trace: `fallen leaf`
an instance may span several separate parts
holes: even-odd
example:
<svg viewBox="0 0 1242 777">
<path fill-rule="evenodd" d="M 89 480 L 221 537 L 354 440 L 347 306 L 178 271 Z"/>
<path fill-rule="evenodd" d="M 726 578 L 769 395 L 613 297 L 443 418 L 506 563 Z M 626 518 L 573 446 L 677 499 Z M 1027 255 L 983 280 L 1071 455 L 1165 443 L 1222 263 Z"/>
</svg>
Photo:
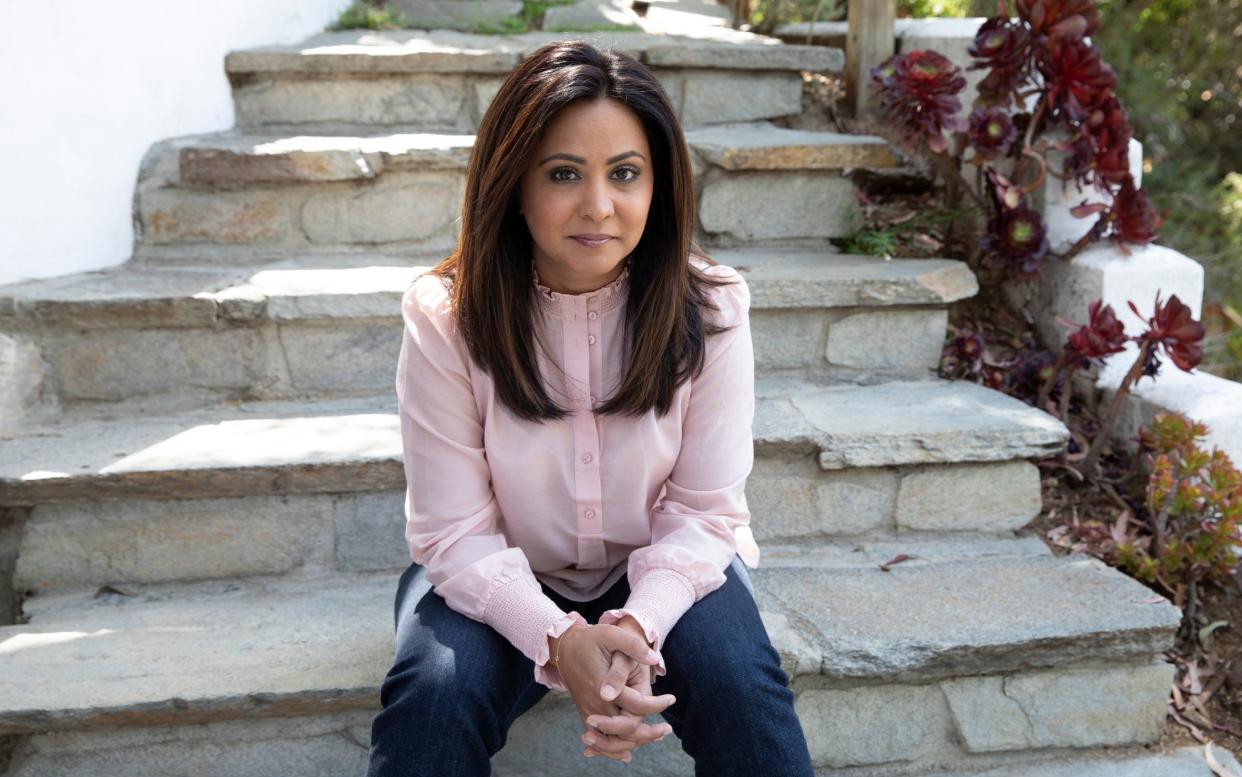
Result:
<svg viewBox="0 0 1242 777">
<path fill-rule="evenodd" d="M 95 598 L 109 594 L 118 594 L 126 596 L 134 596 L 136 592 L 118 585 L 106 584 L 98 588 L 94 595 Z"/>
<path fill-rule="evenodd" d="M 889 567 L 898 563 L 914 558 L 906 554 L 899 554 L 878 567 L 883 571 L 889 571 Z"/>
<path fill-rule="evenodd" d="M 1213 743 L 1210 739 L 1204 746 L 1204 757 L 1209 767 L 1216 777 L 1238 777 L 1223 766 L 1215 757 L 1211 749 Z"/>
</svg>

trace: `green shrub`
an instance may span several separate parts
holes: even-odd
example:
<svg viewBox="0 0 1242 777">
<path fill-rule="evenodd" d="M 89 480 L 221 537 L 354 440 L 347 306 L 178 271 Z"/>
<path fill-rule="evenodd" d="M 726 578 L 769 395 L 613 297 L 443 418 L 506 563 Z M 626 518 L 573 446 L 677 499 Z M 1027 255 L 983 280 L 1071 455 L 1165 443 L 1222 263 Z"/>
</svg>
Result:
<svg viewBox="0 0 1242 777">
<path fill-rule="evenodd" d="M 345 9 L 334 24 L 327 28 L 331 31 L 336 31 L 350 29 L 368 29 L 372 30 L 395 29 L 409 28 L 410 22 L 400 12 L 385 8 L 381 4 L 367 0 L 356 0 L 349 7 Z"/>
<path fill-rule="evenodd" d="M 1226 454 L 1215 448 L 1208 454 L 1195 441 L 1207 433 L 1206 426 L 1175 413 L 1158 413 L 1150 426 L 1140 432 L 1141 451 L 1146 452 L 1151 472 L 1146 490 L 1147 520 L 1139 523 L 1139 531 L 1115 530 L 1117 565 L 1141 581 L 1161 586 L 1169 595 L 1176 595 L 1180 586 L 1227 582 L 1237 570 L 1238 524 L 1242 516 L 1242 476 Z"/>
</svg>

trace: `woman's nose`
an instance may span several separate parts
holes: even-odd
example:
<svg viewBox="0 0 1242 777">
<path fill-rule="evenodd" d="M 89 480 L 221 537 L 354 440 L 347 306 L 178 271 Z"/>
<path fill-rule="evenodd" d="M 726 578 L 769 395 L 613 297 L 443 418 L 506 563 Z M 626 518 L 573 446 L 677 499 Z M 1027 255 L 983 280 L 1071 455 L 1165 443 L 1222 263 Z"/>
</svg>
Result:
<svg viewBox="0 0 1242 777">
<path fill-rule="evenodd" d="M 598 222 L 606 219 L 613 214 L 614 208 L 611 194 L 606 184 L 596 184 L 584 187 L 585 191 L 584 201 L 581 206 L 581 214 L 584 219 Z"/>
</svg>

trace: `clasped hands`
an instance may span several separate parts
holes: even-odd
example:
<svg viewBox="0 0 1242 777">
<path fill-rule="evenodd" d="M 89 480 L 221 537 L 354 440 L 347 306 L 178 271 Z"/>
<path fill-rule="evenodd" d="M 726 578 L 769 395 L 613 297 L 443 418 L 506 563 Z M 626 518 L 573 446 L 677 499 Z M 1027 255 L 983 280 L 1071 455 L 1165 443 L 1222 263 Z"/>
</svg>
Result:
<svg viewBox="0 0 1242 777">
<path fill-rule="evenodd" d="M 653 725 L 643 722 L 646 715 L 660 713 L 677 700 L 671 693 L 655 698 L 651 689 L 654 671 L 659 659 L 647 642 L 640 626 L 628 616 L 614 625 L 576 625 L 564 632 L 559 639 L 559 671 L 584 723 L 584 756 L 601 755 L 628 763 L 632 760 L 632 751 L 638 746 L 659 741 L 672 731 L 667 722 Z M 620 692 L 604 692 L 607 686 Z"/>
</svg>

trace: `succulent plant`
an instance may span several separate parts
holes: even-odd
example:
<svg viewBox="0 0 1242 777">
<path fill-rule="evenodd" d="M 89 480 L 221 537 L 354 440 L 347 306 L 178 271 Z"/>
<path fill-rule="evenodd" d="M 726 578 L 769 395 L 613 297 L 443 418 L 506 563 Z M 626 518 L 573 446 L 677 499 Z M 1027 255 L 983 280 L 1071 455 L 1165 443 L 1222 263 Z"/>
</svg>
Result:
<svg viewBox="0 0 1242 777">
<path fill-rule="evenodd" d="M 1163 348 L 1176 365 L 1184 371 L 1190 371 L 1198 365 L 1203 355 L 1201 342 L 1205 334 L 1205 326 L 1194 318 L 1191 309 L 1174 294 L 1162 305 L 1157 291 L 1151 319 L 1146 319 L 1149 329 L 1141 338 Z M 1127 302 L 1136 316 L 1143 317 L 1133 302 Z"/>
<path fill-rule="evenodd" d="M 947 140 L 942 133 L 946 130 L 955 131 L 963 128 L 957 114 L 962 106 L 957 96 L 965 87 L 966 81 L 959 68 L 938 52 L 921 50 L 903 54 L 896 54 L 871 70 L 871 76 L 878 86 L 877 93 L 886 116 L 898 124 L 904 134 L 907 147 L 912 148 L 921 140 L 926 140 L 932 150 L 939 153 L 947 150 Z"/>
<path fill-rule="evenodd" d="M 1097 299 L 1089 306 L 1089 322 L 1068 336 L 1068 345 L 1084 360 L 1102 360 L 1105 356 L 1122 352 L 1129 338 L 1125 335 L 1124 326 L 1116 317 L 1111 305 L 1104 305 L 1102 299 Z"/>
<path fill-rule="evenodd" d="M 1111 219 L 1114 237 L 1128 243 L 1144 245 L 1155 239 L 1157 229 L 1162 225 L 1162 221 L 1156 212 L 1145 191 L 1136 187 L 1132 176 L 1127 174 L 1114 196 L 1111 212 Z"/>
<path fill-rule="evenodd" d="M 1048 105 L 1054 116 L 1074 122 L 1082 122 L 1114 95 L 1116 77 L 1112 69 L 1102 61 L 1098 48 L 1079 39 L 1050 45 L 1042 48 L 1037 59 L 1037 67 L 1045 82 L 1045 92 Z"/>
<path fill-rule="evenodd" d="M 1007 17 L 997 16 L 989 19 L 981 26 L 968 53 L 977 60 L 967 68 L 971 70 L 988 68 L 989 72 L 979 84 L 976 105 L 983 106 L 1007 107 L 1017 100 L 1016 95 L 1021 86 L 1030 79 L 1030 35 L 1022 25 L 1011 23 Z"/>
<path fill-rule="evenodd" d="M 1007 112 L 999 108 L 975 108 L 970 114 L 968 122 L 968 139 L 979 160 L 991 159 L 997 156 L 1006 154 L 1017 137 L 1017 131 Z"/>
<path fill-rule="evenodd" d="M 1003 208 L 989 220 L 987 232 L 983 238 L 983 247 L 993 265 L 1008 266 L 1019 279 L 1032 279 L 1038 276 L 1039 266 L 1049 247 L 1046 227 L 1039 213 L 1026 205 L 1013 208 Z"/>
</svg>

